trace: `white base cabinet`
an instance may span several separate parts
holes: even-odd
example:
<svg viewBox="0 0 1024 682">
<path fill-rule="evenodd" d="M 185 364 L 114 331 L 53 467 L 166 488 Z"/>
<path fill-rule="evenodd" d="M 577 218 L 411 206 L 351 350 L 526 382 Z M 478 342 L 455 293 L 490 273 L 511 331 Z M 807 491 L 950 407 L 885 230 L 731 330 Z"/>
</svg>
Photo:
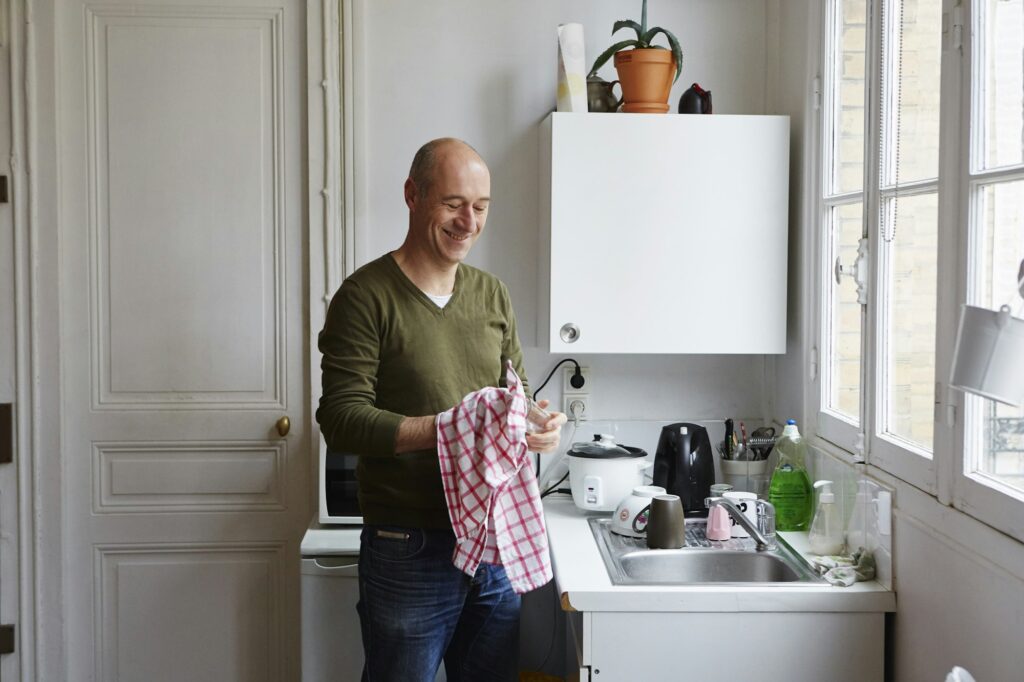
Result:
<svg viewBox="0 0 1024 682">
<path fill-rule="evenodd" d="M 571 671 L 572 678 L 593 682 L 682 682 L 705 680 L 755 680 L 759 682 L 858 682 L 884 679 L 884 613 L 871 612 L 712 612 L 696 613 L 644 612 L 574 612 L 568 613 L 578 666 Z"/>
<path fill-rule="evenodd" d="M 553 352 L 602 353 L 780 354 L 785 352 L 789 183 L 789 117 L 779 116 L 670 115 L 553 113 L 543 122 L 541 134 L 541 257 L 540 344 Z"/>
</svg>

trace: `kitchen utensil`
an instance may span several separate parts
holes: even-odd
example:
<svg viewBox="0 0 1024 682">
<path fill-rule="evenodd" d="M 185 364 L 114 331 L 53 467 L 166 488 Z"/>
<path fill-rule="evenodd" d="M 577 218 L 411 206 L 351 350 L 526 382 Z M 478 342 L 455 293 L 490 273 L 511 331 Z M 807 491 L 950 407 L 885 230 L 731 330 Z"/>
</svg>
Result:
<svg viewBox="0 0 1024 682">
<path fill-rule="evenodd" d="M 643 484 L 643 472 L 654 465 L 646 459 L 647 453 L 640 448 L 616 445 L 613 435 L 596 434 L 593 441 L 574 443 L 568 451 L 570 484 L 573 500 L 578 508 L 588 511 L 614 511 L 621 500 L 629 495 L 634 488 Z"/>
<path fill-rule="evenodd" d="M 752 432 L 748 442 L 748 446 L 752 451 L 753 455 L 753 459 L 762 460 L 768 459 L 775 443 L 775 428 L 770 427 L 759 427 Z"/>
<path fill-rule="evenodd" d="M 650 514 L 647 527 L 647 547 L 654 549 L 678 549 L 685 546 L 685 522 L 683 505 L 679 496 L 668 494 L 655 496 L 652 500 Z"/>
<path fill-rule="evenodd" d="M 733 450 L 732 445 L 734 429 L 734 424 L 732 418 L 727 418 L 725 421 L 725 435 L 723 443 L 725 451 L 724 459 L 731 459 Z"/>
<path fill-rule="evenodd" d="M 733 502 L 744 514 L 753 525 L 757 528 L 756 494 L 749 492 L 730 491 L 724 494 L 723 496 Z M 735 520 L 730 517 L 731 529 L 731 537 L 736 538 L 749 537 L 749 533 L 741 525 L 737 524 Z"/>
<path fill-rule="evenodd" d="M 611 520 L 610 530 L 617 534 L 637 538 L 644 537 L 649 518 L 651 502 L 656 495 L 661 495 L 666 493 L 664 488 L 657 486 L 638 486 L 633 489 L 632 493 L 620 503 Z"/>
<path fill-rule="evenodd" d="M 689 423 L 675 423 L 663 427 L 656 451 L 654 467 L 654 484 L 666 488 L 667 492 L 680 497 L 686 516 L 707 516 L 707 509 L 704 505 L 704 499 L 709 496 L 711 486 L 715 481 L 713 453 L 707 431 L 702 425 Z"/>
</svg>

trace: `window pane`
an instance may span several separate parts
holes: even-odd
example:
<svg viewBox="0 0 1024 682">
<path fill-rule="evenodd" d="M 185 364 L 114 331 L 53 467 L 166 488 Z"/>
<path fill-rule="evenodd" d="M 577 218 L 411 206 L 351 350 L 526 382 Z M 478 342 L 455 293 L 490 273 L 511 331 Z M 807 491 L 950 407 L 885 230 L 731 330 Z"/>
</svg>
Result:
<svg viewBox="0 0 1024 682">
<path fill-rule="evenodd" d="M 883 366 L 886 372 L 882 431 L 914 444 L 930 452 L 933 444 L 937 262 L 937 194 L 923 194 L 886 200 L 883 224 L 885 238 L 882 242 L 887 291 L 881 292 L 881 299 L 887 302 L 883 328 L 886 332 Z"/>
<path fill-rule="evenodd" d="M 832 138 L 832 152 L 831 187 L 825 191 L 831 194 L 859 191 L 863 188 L 864 164 L 866 18 L 867 5 L 866 0 L 836 0 L 833 32 L 835 44 L 834 69 L 831 85 L 833 106 Z"/>
<path fill-rule="evenodd" d="M 1014 313 L 1019 316 L 1021 300 L 1017 288 L 1018 267 L 1024 256 L 1024 180 L 994 184 L 983 187 L 978 194 L 981 237 L 979 251 L 972 259 L 971 284 L 971 303 L 992 309 L 1009 303 Z M 980 470 L 1024 491 L 1024 411 L 975 397 L 976 405 L 969 413 L 966 425 L 968 449 L 965 465 L 968 472 Z"/>
<path fill-rule="evenodd" d="M 941 61 L 941 0 L 891 0 L 885 4 L 886 20 L 886 36 L 883 67 L 884 91 L 882 118 L 885 145 L 882 184 L 887 186 L 934 178 L 938 175 L 940 69 Z"/>
<path fill-rule="evenodd" d="M 828 321 L 825 380 L 824 385 L 826 407 L 856 424 L 860 423 L 861 346 L 862 307 L 857 301 L 856 284 L 853 278 L 844 276 L 837 286 L 833 277 L 828 277 L 829 292 L 827 317 Z M 844 267 L 850 268 L 856 260 L 858 244 L 863 232 L 862 215 L 862 203 L 835 206 L 831 209 L 830 222 L 833 236 L 830 263 L 834 263 L 837 255 Z"/>
<path fill-rule="evenodd" d="M 1024 69 L 1021 64 L 1024 51 L 1024 0 L 984 0 L 980 3 L 982 14 L 979 20 L 981 43 L 979 109 L 982 113 L 982 157 L 985 169 L 1024 163 Z"/>
</svg>

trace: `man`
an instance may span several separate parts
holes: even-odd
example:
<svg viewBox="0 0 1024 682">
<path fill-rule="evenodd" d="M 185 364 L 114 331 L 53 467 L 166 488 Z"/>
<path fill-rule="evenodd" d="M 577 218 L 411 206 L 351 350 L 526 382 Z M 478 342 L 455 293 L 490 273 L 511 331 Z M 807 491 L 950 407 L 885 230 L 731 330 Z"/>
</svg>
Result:
<svg viewBox="0 0 1024 682">
<path fill-rule="evenodd" d="M 360 555 L 360 615 L 365 655 L 364 680 L 409 680 L 431 682 L 442 659 L 449 682 L 516 679 L 520 601 L 500 565 L 482 564 L 471 579 L 451 563 L 455 543 L 442 486 L 436 442 L 436 417 L 479 388 L 504 384 L 504 361 L 509 360 L 525 381 L 514 315 L 506 287 L 493 276 L 462 263 L 483 230 L 490 202 L 490 173 L 480 156 L 464 142 L 446 137 L 426 144 L 416 154 L 403 190 L 409 213 L 408 234 L 400 248 L 362 267 L 346 279 L 332 301 L 318 344 L 323 355 L 323 392 L 317 417 L 330 450 L 358 453 L 357 477 L 364 524 Z M 540 432 L 526 437 L 530 451 L 547 452 L 556 449 L 565 416 L 555 413 Z"/>
</svg>

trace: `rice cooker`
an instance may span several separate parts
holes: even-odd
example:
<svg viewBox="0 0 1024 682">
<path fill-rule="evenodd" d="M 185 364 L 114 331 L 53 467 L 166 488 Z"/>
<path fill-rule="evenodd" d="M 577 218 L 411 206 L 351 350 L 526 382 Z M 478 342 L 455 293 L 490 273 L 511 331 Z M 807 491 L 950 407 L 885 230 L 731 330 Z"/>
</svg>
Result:
<svg viewBox="0 0 1024 682">
<path fill-rule="evenodd" d="M 569 473 L 572 496 L 576 507 L 588 511 L 614 511 L 622 500 L 629 496 L 634 488 L 643 484 L 643 472 L 654 465 L 646 459 L 647 454 L 643 449 L 616 444 L 613 436 L 596 433 L 592 442 L 575 442 L 567 452 L 569 459 Z"/>
</svg>

